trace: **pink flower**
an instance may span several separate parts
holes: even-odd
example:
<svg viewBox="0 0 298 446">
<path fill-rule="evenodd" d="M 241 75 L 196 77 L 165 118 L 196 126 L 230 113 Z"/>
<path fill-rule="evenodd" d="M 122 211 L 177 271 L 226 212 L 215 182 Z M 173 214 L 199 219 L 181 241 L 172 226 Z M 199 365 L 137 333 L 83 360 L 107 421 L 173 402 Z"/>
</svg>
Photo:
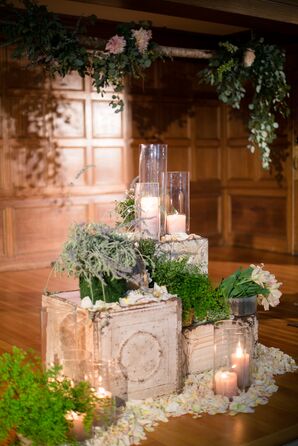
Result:
<svg viewBox="0 0 298 446">
<path fill-rule="evenodd" d="M 109 40 L 106 45 L 105 50 L 112 54 L 119 54 L 123 53 L 124 49 L 126 45 L 126 42 L 123 36 L 120 36 L 116 34 L 111 38 Z"/>
<path fill-rule="evenodd" d="M 249 48 L 248 47 L 244 53 L 244 56 L 243 63 L 245 67 L 250 67 L 253 63 L 256 57 L 255 52 L 253 49 Z"/>
<path fill-rule="evenodd" d="M 147 50 L 149 42 L 152 37 L 152 31 L 150 30 L 145 30 L 145 29 L 141 27 L 139 30 L 132 30 L 132 34 L 136 41 L 136 45 L 140 53 L 142 54 Z"/>
</svg>

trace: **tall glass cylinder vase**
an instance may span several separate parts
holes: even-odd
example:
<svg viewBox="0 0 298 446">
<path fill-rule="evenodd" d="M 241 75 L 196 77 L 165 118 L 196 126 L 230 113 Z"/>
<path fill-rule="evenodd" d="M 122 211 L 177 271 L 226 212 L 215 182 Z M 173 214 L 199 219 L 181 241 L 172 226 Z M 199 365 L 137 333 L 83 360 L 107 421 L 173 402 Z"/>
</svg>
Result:
<svg viewBox="0 0 298 446">
<path fill-rule="evenodd" d="M 189 195 L 190 185 L 189 172 L 175 171 L 173 172 L 168 172 L 167 177 L 167 190 L 166 209 L 167 213 L 166 222 L 167 220 L 166 231 L 168 234 L 183 233 L 189 233 L 190 202 L 189 204 L 190 194 Z"/>
<path fill-rule="evenodd" d="M 225 320 L 214 323 L 214 392 L 230 398 L 238 394 L 239 391 L 245 390 L 250 384 L 251 356 L 247 335 L 247 326 L 240 321 L 229 320 Z"/>
<path fill-rule="evenodd" d="M 166 199 L 167 177 L 167 144 L 140 144 L 139 171 L 139 183 L 159 183 L 160 210 L 160 235 L 164 235 L 166 232 Z"/>
<path fill-rule="evenodd" d="M 137 218 L 137 229 L 140 234 L 142 238 L 151 238 L 159 241 L 160 233 L 160 206 L 159 183 L 140 183 L 136 183 L 135 190 L 135 202 Z"/>
</svg>

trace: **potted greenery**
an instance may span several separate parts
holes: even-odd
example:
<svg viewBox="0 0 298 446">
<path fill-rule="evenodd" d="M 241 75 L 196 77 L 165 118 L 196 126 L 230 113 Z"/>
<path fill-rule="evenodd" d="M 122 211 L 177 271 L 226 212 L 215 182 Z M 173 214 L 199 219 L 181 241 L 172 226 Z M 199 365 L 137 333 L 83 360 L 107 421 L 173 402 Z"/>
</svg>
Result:
<svg viewBox="0 0 298 446">
<path fill-rule="evenodd" d="M 15 431 L 21 438 L 25 438 L 33 446 L 53 446 L 67 443 L 76 444 L 76 440 L 71 432 L 72 422 L 67 415 L 72 411 L 76 413 L 84 414 L 84 426 L 87 432 L 91 430 L 97 398 L 87 382 L 82 381 L 75 384 L 69 379 L 61 375 L 59 366 L 53 366 L 44 371 L 40 359 L 32 352 L 26 352 L 14 346 L 12 353 L 4 353 L 0 358 L 0 442 L 8 437 L 11 431 Z"/>
<path fill-rule="evenodd" d="M 282 284 L 278 282 L 273 274 L 263 270 L 264 265 L 262 264 L 259 266 L 252 265 L 245 269 L 240 268 L 236 272 L 221 281 L 219 288 L 222 293 L 229 301 L 232 314 L 236 316 L 247 316 L 256 313 L 257 303 L 263 305 L 265 310 L 269 310 L 269 306 L 273 307 L 279 304 L 279 300 L 282 294 L 279 288 Z"/>
<path fill-rule="evenodd" d="M 79 278 L 81 299 L 88 295 L 94 304 L 96 300 L 102 300 L 108 302 L 114 302 L 124 295 L 128 288 L 128 283 L 143 266 L 141 255 L 127 235 L 121 233 L 115 229 L 103 224 L 97 223 L 91 223 L 87 224 L 76 224 L 71 227 L 68 238 L 58 259 L 54 264 L 54 270 L 57 272 L 65 272 L 69 275 Z"/>
<path fill-rule="evenodd" d="M 182 314 L 183 326 L 188 326 L 194 322 L 213 322 L 217 320 L 224 319 L 229 316 L 229 310 L 227 302 L 220 290 L 214 289 L 207 275 L 201 274 L 196 266 L 188 264 L 188 259 L 184 258 L 177 260 L 167 260 L 163 258 L 155 259 L 154 268 L 152 272 L 152 277 L 153 281 L 162 286 L 166 286 L 168 291 L 172 294 L 176 295 L 182 300 Z"/>
</svg>

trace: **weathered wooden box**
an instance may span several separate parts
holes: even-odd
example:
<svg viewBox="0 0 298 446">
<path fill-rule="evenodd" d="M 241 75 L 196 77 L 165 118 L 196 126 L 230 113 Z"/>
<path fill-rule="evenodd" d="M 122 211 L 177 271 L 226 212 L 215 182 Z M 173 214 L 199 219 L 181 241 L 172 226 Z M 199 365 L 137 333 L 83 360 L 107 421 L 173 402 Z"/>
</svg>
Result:
<svg viewBox="0 0 298 446">
<path fill-rule="evenodd" d="M 194 325 L 183 329 L 182 334 L 182 370 L 184 376 L 194 373 L 199 373 L 213 368 L 214 348 L 214 326 L 211 324 L 199 325 Z M 235 318 L 237 320 L 241 320 L 247 324 L 251 329 L 253 346 L 255 348 L 258 341 L 258 321 L 256 315 L 252 315 L 247 317 Z"/>
<path fill-rule="evenodd" d="M 182 330 L 182 367 L 183 375 L 185 376 L 189 374 L 202 372 L 213 368 L 214 337 L 214 328 L 213 324 L 208 324 L 204 325 L 192 326 Z"/>
<path fill-rule="evenodd" d="M 135 305 L 123 308 L 118 305 L 111 310 L 91 312 L 80 307 L 79 291 L 61 293 L 42 297 L 42 310 L 43 355 L 47 364 L 56 362 L 61 364 L 66 375 L 76 379 L 83 379 L 88 372 L 88 364 L 94 358 L 98 360 L 113 360 L 119 365 L 119 371 L 112 387 L 113 393 L 123 398 L 134 399 L 142 399 L 148 397 L 154 397 L 176 391 L 181 387 L 182 372 L 181 367 L 181 304 L 179 299 L 174 298 L 164 301 Z"/>
<path fill-rule="evenodd" d="M 157 255 L 165 255 L 168 259 L 172 260 L 177 259 L 184 257 L 188 257 L 188 263 L 192 264 L 197 266 L 202 274 L 208 274 L 208 239 L 194 234 L 190 234 L 185 238 L 179 239 L 179 235 L 166 235 L 158 245 L 157 248 Z"/>
</svg>

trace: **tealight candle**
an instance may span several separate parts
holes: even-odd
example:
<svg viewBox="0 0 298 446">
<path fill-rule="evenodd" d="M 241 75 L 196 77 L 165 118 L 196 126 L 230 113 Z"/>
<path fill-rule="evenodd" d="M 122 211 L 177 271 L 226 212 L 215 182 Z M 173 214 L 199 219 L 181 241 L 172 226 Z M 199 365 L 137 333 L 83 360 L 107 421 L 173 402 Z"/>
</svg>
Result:
<svg viewBox="0 0 298 446">
<path fill-rule="evenodd" d="M 102 387 L 99 387 L 95 393 L 96 396 L 101 399 L 102 398 L 110 398 L 112 397 L 112 393 L 108 391 Z"/>
<path fill-rule="evenodd" d="M 220 371 L 216 372 L 214 380 L 215 380 L 215 393 L 218 394 L 231 398 L 236 395 L 237 395 L 237 375 L 235 372 L 231 371 L 227 371 L 219 370 Z"/>
<path fill-rule="evenodd" d="M 167 233 L 170 234 L 181 233 L 185 233 L 186 231 L 186 215 L 184 214 L 170 214 L 168 215 L 167 216 Z"/>
<path fill-rule="evenodd" d="M 79 441 L 86 440 L 84 439 L 88 438 L 88 434 L 85 429 L 84 426 L 83 422 L 84 420 L 85 414 L 81 414 L 73 411 L 69 411 L 66 415 L 66 419 L 72 422 L 71 430 L 70 430 L 74 437 Z"/>
<path fill-rule="evenodd" d="M 231 356 L 231 360 L 233 371 L 234 369 L 237 374 L 237 379 L 239 388 L 244 388 L 250 385 L 250 375 L 249 371 L 250 361 L 250 356 L 249 354 L 244 352 L 239 342 L 236 349 L 236 350 Z"/>
</svg>

